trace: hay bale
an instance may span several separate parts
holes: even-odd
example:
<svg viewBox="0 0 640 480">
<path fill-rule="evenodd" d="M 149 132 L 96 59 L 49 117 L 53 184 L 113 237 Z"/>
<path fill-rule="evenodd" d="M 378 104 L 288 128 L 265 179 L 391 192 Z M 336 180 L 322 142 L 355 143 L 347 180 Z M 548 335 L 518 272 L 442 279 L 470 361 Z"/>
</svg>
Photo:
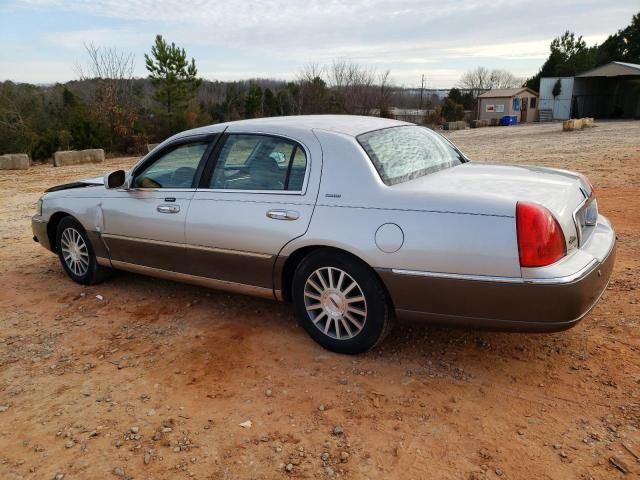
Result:
<svg viewBox="0 0 640 480">
<path fill-rule="evenodd" d="M 593 127 L 594 123 L 594 119 L 591 117 L 583 117 L 585 118 L 574 119 L 570 119 L 563 122 L 563 131 L 570 131 L 587 128 Z"/>
<path fill-rule="evenodd" d="M 25 170 L 29 169 L 30 165 L 30 160 L 28 154 L 7 154 L 3 155 L 0 155 L 0 170 Z"/>
<path fill-rule="evenodd" d="M 59 151 L 54 153 L 54 166 L 58 167 L 59 166 L 84 164 L 91 163 L 100 163 L 104 161 L 105 158 L 104 149 L 87 149 L 89 150 L 71 151 Z"/>
<path fill-rule="evenodd" d="M 466 129 L 467 125 L 466 121 L 458 121 L 456 122 L 457 126 L 457 129 Z"/>
</svg>

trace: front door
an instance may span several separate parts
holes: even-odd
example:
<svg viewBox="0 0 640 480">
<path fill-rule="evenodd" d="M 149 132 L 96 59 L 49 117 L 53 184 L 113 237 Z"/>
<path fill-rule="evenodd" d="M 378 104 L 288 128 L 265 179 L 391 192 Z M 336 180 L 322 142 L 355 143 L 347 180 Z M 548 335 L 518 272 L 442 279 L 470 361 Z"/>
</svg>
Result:
<svg viewBox="0 0 640 480">
<path fill-rule="evenodd" d="M 525 123 L 527 122 L 527 118 L 528 104 L 529 98 L 527 97 L 522 97 L 521 100 L 521 104 L 520 109 L 521 107 L 520 123 Z"/>
<path fill-rule="evenodd" d="M 114 266 L 126 267 L 132 265 L 142 266 L 171 271 L 180 271 L 184 264 L 185 223 L 190 203 L 195 191 L 196 174 L 200 165 L 204 160 L 212 139 L 201 137 L 171 145 L 137 167 L 132 174 L 130 189 L 119 189 L 112 192 L 100 205 L 103 217 L 102 236 L 108 248 L 111 261 Z"/>
<path fill-rule="evenodd" d="M 190 273 L 232 283 L 235 287 L 252 286 L 254 294 L 272 295 L 273 267 L 276 257 L 285 244 L 306 232 L 312 215 L 317 195 L 321 161 L 321 151 L 317 139 L 311 134 L 304 138 L 305 143 L 275 135 L 236 132 L 225 134 L 209 174 L 204 177 L 192 200 L 186 225 L 187 259 Z M 312 171 L 312 157 L 315 164 Z"/>
</svg>

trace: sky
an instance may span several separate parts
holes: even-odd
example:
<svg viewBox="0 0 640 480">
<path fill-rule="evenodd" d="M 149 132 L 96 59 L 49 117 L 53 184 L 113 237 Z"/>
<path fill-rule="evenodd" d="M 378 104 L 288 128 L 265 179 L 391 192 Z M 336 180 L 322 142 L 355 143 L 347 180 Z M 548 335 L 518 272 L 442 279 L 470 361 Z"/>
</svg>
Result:
<svg viewBox="0 0 640 480">
<path fill-rule="evenodd" d="M 185 48 L 189 56 L 195 58 L 201 77 L 211 80 L 232 80 L 258 78 L 294 79 L 305 64 L 329 64 L 335 60 L 349 60 L 378 71 L 390 70 L 394 83 L 408 87 L 419 87 L 424 73 L 426 88 L 448 88 L 455 86 L 464 72 L 478 66 L 505 69 L 521 77 L 528 77 L 537 71 L 548 55 L 550 41 L 568 29 L 582 35 L 588 44 L 601 43 L 608 35 L 629 24 L 633 14 L 640 11 L 640 0 L 556 0 L 552 1 L 406 0 L 110 0 L 0 0 L 0 79 L 43 84 L 78 79 L 77 66 L 87 64 L 84 43 L 116 48 L 135 55 L 135 76 L 145 77 L 144 52 L 150 52 L 156 33 Z"/>
</svg>

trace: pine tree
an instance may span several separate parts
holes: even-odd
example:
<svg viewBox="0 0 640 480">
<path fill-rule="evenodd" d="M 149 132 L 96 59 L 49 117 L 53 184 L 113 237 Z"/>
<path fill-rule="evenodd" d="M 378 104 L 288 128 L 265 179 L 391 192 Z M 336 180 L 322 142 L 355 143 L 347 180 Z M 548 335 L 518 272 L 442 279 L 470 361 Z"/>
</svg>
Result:
<svg viewBox="0 0 640 480">
<path fill-rule="evenodd" d="M 248 91 L 245 98 L 245 118 L 254 118 L 262 116 L 262 107 L 263 93 L 261 87 L 255 82 L 251 80 Z"/>
<path fill-rule="evenodd" d="M 145 61 L 149 76 L 156 90 L 156 99 L 164 104 L 168 113 L 172 113 L 194 97 L 202 81 L 197 75 L 197 69 L 193 57 L 189 63 L 185 50 L 177 46 L 172 41 L 170 45 L 158 34 L 151 52 L 152 57 L 145 53 Z"/>
</svg>

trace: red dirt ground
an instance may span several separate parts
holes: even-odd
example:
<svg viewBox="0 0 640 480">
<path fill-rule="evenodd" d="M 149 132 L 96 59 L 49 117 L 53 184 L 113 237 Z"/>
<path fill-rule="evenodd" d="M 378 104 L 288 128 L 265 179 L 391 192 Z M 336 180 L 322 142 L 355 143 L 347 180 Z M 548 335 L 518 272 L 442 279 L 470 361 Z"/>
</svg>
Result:
<svg viewBox="0 0 640 480">
<path fill-rule="evenodd" d="M 450 133 L 451 139 L 478 161 L 539 164 L 581 170 L 595 183 L 601 211 L 613 221 L 618 233 L 618 257 L 610 286 L 595 310 L 574 329 L 556 334 L 517 334 L 441 329 L 418 324 L 399 324 L 381 347 L 365 355 L 350 357 L 323 351 L 296 324 L 290 306 L 123 273 L 100 285 L 85 288 L 68 280 L 55 256 L 31 241 L 30 220 L 40 193 L 48 186 L 131 165 L 136 159 L 110 159 L 105 164 L 58 168 L 37 165 L 27 172 L 0 172 L 0 312 L 0 479 L 43 479 L 134 478 L 138 479 L 369 478 L 519 479 L 524 478 L 573 479 L 636 478 L 640 473 L 640 311 L 640 122 L 606 122 L 586 131 L 562 133 L 559 124 L 477 129 Z M 250 419 L 251 429 L 239 426 Z M 332 433 L 338 424 L 345 433 Z"/>
</svg>

